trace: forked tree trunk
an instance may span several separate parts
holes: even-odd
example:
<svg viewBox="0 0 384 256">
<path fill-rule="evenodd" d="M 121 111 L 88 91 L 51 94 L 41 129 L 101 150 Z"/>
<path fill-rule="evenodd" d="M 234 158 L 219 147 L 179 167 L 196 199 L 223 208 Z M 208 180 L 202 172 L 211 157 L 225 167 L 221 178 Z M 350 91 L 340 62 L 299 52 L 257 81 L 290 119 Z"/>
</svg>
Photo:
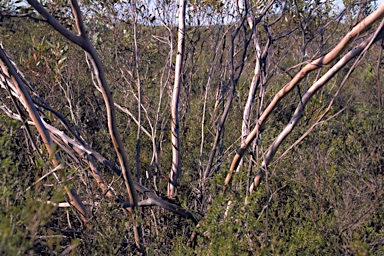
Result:
<svg viewBox="0 0 384 256">
<path fill-rule="evenodd" d="M 61 163 L 60 157 L 57 153 L 51 138 L 39 115 L 37 110 L 22 80 L 12 64 L 9 60 L 4 51 L 0 46 L 0 76 L 3 83 L 8 84 L 7 80 L 14 86 L 17 91 L 20 98 L 32 121 L 35 125 L 37 130 L 40 135 L 47 150 L 54 166 L 57 171 L 62 171 L 62 169 L 65 169 L 65 165 Z M 88 220 L 87 212 L 85 207 L 80 199 L 77 194 L 74 188 L 69 188 L 66 184 L 65 186 L 66 180 L 64 175 L 61 178 L 63 182 L 62 183 L 64 187 L 72 205 L 81 213 L 82 220 L 86 223 Z"/>
<path fill-rule="evenodd" d="M 28 0 L 28 3 L 36 9 L 47 21 L 54 29 L 73 43 L 81 47 L 89 56 L 97 83 L 96 85 L 101 92 L 105 103 L 107 116 L 109 133 L 117 156 L 121 165 L 124 181 L 129 198 L 132 213 L 131 217 L 134 224 L 134 230 L 135 242 L 140 251 L 143 252 L 142 239 L 142 228 L 136 217 L 137 213 L 136 212 L 138 205 L 137 194 L 134 185 L 133 179 L 129 169 L 128 159 L 117 126 L 117 120 L 114 105 L 114 100 L 106 79 L 102 63 L 95 49 L 90 41 L 82 19 L 82 14 L 79 6 L 77 0 L 71 0 L 70 3 L 75 20 L 78 32 L 78 36 L 67 29 L 47 11 L 45 7 L 40 4 L 37 0 Z"/>
<path fill-rule="evenodd" d="M 384 17 L 384 3 L 378 9 L 369 15 L 351 30 L 329 53 L 313 61 L 308 64 L 288 83 L 278 92 L 259 118 L 254 128 L 248 136 L 237 152 L 233 160 L 228 174 L 225 180 L 225 185 L 228 185 L 231 180 L 233 171 L 236 170 L 242 158 L 246 152 L 249 146 L 259 134 L 260 128 L 275 108 L 278 102 L 285 96 L 305 77 L 312 71 L 316 70 L 325 65 L 327 65 L 338 57 L 356 37 L 369 28 L 377 21 Z M 262 175 L 257 175 L 258 180 L 255 184 L 259 182 Z"/>
<path fill-rule="evenodd" d="M 280 134 L 276 138 L 268 150 L 265 156 L 261 165 L 260 171 L 256 174 L 254 180 L 249 189 L 251 194 L 255 188 L 260 184 L 261 178 L 263 178 L 265 174 L 265 171 L 273 158 L 279 147 L 284 140 L 298 123 L 302 118 L 305 107 L 313 95 L 332 78 L 349 62 L 353 59 L 369 49 L 375 42 L 384 38 L 384 19 L 380 25 L 375 34 L 370 37 L 354 48 L 342 57 L 337 63 L 333 65 L 331 69 L 324 74 L 320 79 L 315 82 L 301 98 L 299 103 L 291 119 Z M 359 60 L 351 68 L 349 73 L 351 73 L 354 69 Z"/>
<path fill-rule="evenodd" d="M 256 90 L 260 82 L 261 70 L 261 49 L 257 35 L 256 30 L 256 24 L 254 24 L 254 17 L 250 9 L 249 1 L 245 0 L 245 4 L 247 13 L 247 21 L 249 26 L 252 31 L 252 35 L 255 49 L 255 64 L 254 73 L 250 87 L 246 104 L 244 110 L 243 115 L 242 128 L 241 145 L 244 143 L 246 138 L 250 132 L 250 120 L 251 112 L 254 101 Z M 237 169 L 237 172 L 242 165 L 242 159 Z"/>
</svg>

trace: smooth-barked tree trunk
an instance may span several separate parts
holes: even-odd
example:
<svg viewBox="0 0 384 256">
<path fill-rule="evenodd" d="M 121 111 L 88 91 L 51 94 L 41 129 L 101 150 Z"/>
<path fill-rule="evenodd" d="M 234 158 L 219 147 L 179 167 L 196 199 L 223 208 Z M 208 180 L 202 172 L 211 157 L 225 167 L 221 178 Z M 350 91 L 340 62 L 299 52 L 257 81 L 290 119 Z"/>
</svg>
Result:
<svg viewBox="0 0 384 256">
<path fill-rule="evenodd" d="M 176 60 L 175 69 L 175 78 L 174 85 L 172 93 L 171 106 L 171 132 L 172 154 L 172 164 L 171 171 L 169 176 L 168 185 L 168 198 L 173 199 L 176 197 L 177 193 L 178 178 L 180 174 L 181 165 L 180 148 L 180 142 L 179 123 L 178 110 L 180 93 L 181 79 L 182 68 L 184 52 L 185 39 L 185 0 L 180 0 L 179 5 L 179 16 L 178 39 Z"/>
</svg>

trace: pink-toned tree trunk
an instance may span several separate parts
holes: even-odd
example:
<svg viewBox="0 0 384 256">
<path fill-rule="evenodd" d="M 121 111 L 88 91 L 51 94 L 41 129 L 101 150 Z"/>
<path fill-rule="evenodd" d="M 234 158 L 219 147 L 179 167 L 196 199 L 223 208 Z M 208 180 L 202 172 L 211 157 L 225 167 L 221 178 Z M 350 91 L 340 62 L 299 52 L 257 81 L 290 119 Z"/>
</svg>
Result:
<svg viewBox="0 0 384 256">
<path fill-rule="evenodd" d="M 327 54 L 311 62 L 298 72 L 292 80 L 288 83 L 278 92 L 259 118 L 254 128 L 239 149 L 233 160 L 228 174 L 225 181 L 226 186 L 231 180 L 233 171 L 236 170 L 242 158 L 246 152 L 249 146 L 259 134 L 260 128 L 275 108 L 278 102 L 285 96 L 310 72 L 330 63 L 331 61 L 335 60 L 348 45 L 361 33 L 370 27 L 374 23 L 376 22 L 384 16 L 384 3 L 379 8 L 363 20 L 357 25 L 340 41 L 338 45 Z M 256 175 L 254 184 L 258 185 L 263 174 L 262 170 Z"/>
<path fill-rule="evenodd" d="M 100 89 L 105 103 L 107 116 L 109 133 L 117 156 L 121 165 L 123 177 L 130 202 L 130 209 L 133 213 L 132 216 L 132 220 L 134 223 L 134 232 L 136 245 L 142 253 L 143 252 L 142 241 L 142 231 L 140 223 L 137 221 L 135 212 L 138 206 L 137 194 L 134 185 L 132 175 L 129 169 L 128 159 L 118 129 L 113 97 L 106 79 L 102 63 L 88 36 L 88 34 L 83 23 L 82 15 L 79 4 L 76 0 L 71 0 L 70 3 L 75 20 L 78 32 L 78 36 L 67 29 L 47 11 L 45 7 L 35 0 L 28 0 L 28 3 L 36 9 L 47 21 L 54 29 L 73 43 L 79 46 L 87 53 L 90 58 L 97 84 L 96 86 Z"/>
<path fill-rule="evenodd" d="M 61 163 L 61 160 L 55 149 L 53 142 L 42 120 L 39 115 L 37 110 L 22 80 L 19 75 L 16 71 L 14 66 L 10 62 L 1 46 L 0 48 L 0 70 L 0 76 L 2 76 L 2 80 L 8 80 L 14 86 L 17 91 L 17 93 L 21 100 L 20 100 L 23 104 L 42 139 L 47 150 L 50 156 L 51 160 L 57 171 L 65 169 L 65 165 Z M 86 223 L 88 220 L 87 212 L 85 207 L 78 196 L 74 188 L 70 188 L 66 185 L 64 181 L 66 181 L 65 176 L 61 177 L 64 187 L 72 205 L 81 213 L 82 220 Z"/>
</svg>

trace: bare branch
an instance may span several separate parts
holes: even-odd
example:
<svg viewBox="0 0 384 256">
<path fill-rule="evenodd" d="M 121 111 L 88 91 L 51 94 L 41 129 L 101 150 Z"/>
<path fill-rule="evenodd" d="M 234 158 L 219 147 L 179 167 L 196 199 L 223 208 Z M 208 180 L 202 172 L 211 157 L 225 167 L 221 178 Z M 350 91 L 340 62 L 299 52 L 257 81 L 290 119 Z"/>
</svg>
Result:
<svg viewBox="0 0 384 256">
<path fill-rule="evenodd" d="M 49 134 L 41 119 L 33 102 L 27 90 L 26 89 L 22 80 L 11 63 L 2 47 L 0 47 L 1 71 L 2 81 L 7 80 L 7 84 L 12 84 L 17 91 L 12 92 L 18 94 L 24 106 L 27 110 L 29 115 L 43 140 L 44 144 L 48 151 L 52 161 L 55 167 L 61 166 L 60 165 L 61 160 L 59 155 L 55 151 L 53 143 Z M 80 211 L 83 221 L 87 223 L 87 213 L 85 208 L 78 196 L 74 188 L 69 189 L 65 184 L 64 187 L 70 199 L 72 204 Z M 61 176 L 62 180 L 65 181 L 65 177 Z"/>
<path fill-rule="evenodd" d="M 384 3 L 380 7 L 363 20 L 348 33 L 329 53 L 313 61 L 308 64 L 287 84 L 278 92 L 263 113 L 259 118 L 257 122 L 255 127 L 249 135 L 243 144 L 237 152 L 233 160 L 228 174 L 225 180 L 225 185 L 229 184 L 231 180 L 232 174 L 237 167 L 241 159 L 245 153 L 247 149 L 251 143 L 258 135 L 260 131 L 260 128 L 274 109 L 279 101 L 291 91 L 308 73 L 321 67 L 328 64 L 339 56 L 341 52 L 345 49 L 354 38 L 363 32 L 371 27 L 372 25 L 383 17 L 384 17 Z"/>
<path fill-rule="evenodd" d="M 89 56 L 98 85 L 101 90 L 106 107 L 108 123 L 108 127 L 111 138 L 122 169 L 126 188 L 129 196 L 130 202 L 134 211 L 137 206 L 137 195 L 134 186 L 132 176 L 129 170 L 128 160 L 117 126 L 117 122 L 112 94 L 108 85 L 103 68 L 102 63 L 85 30 L 81 16 L 80 8 L 76 0 L 71 0 L 71 6 L 75 15 L 77 29 L 79 30 L 80 36 L 76 36 L 68 30 L 49 14 L 47 10 L 36 0 L 29 0 L 28 2 L 43 16 L 54 29 L 74 43 L 84 49 Z M 136 244 L 140 251 L 143 251 L 142 242 L 142 235 L 141 226 L 136 219 L 136 213 L 134 213 L 131 218 L 135 224 L 134 231 Z"/>
<path fill-rule="evenodd" d="M 36 0 L 28 0 L 28 3 L 38 11 L 54 29 L 60 33 L 69 40 L 80 46 L 82 48 L 86 47 L 85 41 L 83 37 L 79 36 L 77 36 L 70 31 L 66 28 L 56 19 Z"/>
<path fill-rule="evenodd" d="M 332 68 L 310 87 L 300 100 L 300 101 L 289 123 L 278 136 L 273 143 L 267 152 L 263 161 L 259 172 L 256 176 L 253 183 L 250 187 L 250 193 L 260 184 L 260 180 L 264 175 L 264 170 L 269 164 L 273 158 L 279 147 L 284 140 L 298 123 L 303 115 L 304 108 L 316 91 L 324 85 L 350 61 L 357 56 L 362 53 L 366 51 L 372 44 L 378 40 L 382 39 L 384 36 L 384 19 L 374 34 L 349 52 L 335 64 Z M 351 73 L 354 68 L 350 70 Z"/>
</svg>

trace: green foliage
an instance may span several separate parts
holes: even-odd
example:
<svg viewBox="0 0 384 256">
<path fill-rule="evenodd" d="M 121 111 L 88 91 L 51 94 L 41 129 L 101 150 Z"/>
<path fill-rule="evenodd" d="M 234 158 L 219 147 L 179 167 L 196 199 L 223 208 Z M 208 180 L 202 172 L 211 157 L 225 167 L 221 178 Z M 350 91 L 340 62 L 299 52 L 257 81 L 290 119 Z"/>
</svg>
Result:
<svg viewBox="0 0 384 256">
<path fill-rule="evenodd" d="M 30 187 L 30 185 L 35 178 L 34 173 L 39 174 L 41 170 L 38 163 L 35 167 L 27 167 L 27 154 L 22 149 L 23 145 L 19 122 L 8 120 L 0 124 L 0 173 L 1 177 L 0 190 L 0 242 L 1 254 L 8 255 L 21 255 L 28 254 L 33 255 L 53 251 L 60 251 L 60 236 L 55 236 L 52 230 L 45 229 L 45 224 L 51 220 L 52 216 L 56 209 L 52 203 L 57 202 L 62 199 L 63 192 L 60 188 L 53 191 L 40 188 L 39 184 Z M 0 117 L 5 117 L 1 113 Z M 44 166 L 40 163 L 40 167 Z M 51 204 L 45 201 L 52 202 Z"/>
<path fill-rule="evenodd" d="M 327 117 L 348 106 L 341 115 L 319 126 L 283 158 L 269 167 L 268 191 L 265 183 L 249 197 L 245 197 L 249 180 L 247 162 L 234 177 L 233 186 L 222 194 L 222 184 L 241 134 L 242 111 L 254 69 L 254 50 L 251 42 L 247 49 L 243 74 L 238 78 L 234 99 L 204 192 L 201 186 L 201 174 L 208 160 L 219 121 L 228 96 L 232 67 L 238 75 L 245 41 L 253 38 L 245 25 L 234 40 L 234 60 L 230 48 L 234 25 L 208 26 L 188 27 L 180 109 L 182 168 L 177 204 L 193 211 L 203 219 L 198 228 L 184 219 L 158 207 L 143 207 L 141 213 L 146 251 L 150 255 L 309 255 L 376 255 L 384 254 L 382 242 L 384 238 L 383 193 L 383 110 L 378 108 L 374 62 L 378 53 L 366 54 L 367 62 L 358 67 L 333 105 Z M 58 208 L 44 202 L 64 202 L 64 191 L 50 175 L 40 184 L 30 186 L 51 168 L 48 159 L 39 159 L 26 143 L 18 123 L 10 121 L 0 113 L 5 122 L 0 122 L 0 207 L 0 254 L 55 254 L 73 248 L 70 252 L 85 255 L 136 254 L 130 217 L 117 203 L 101 194 L 87 167 L 61 151 L 61 155 L 70 168 L 66 173 L 72 186 L 77 189 L 91 215 L 86 229 L 75 210 Z M 137 71 L 132 20 L 110 22 L 113 16 L 102 9 L 91 11 L 99 16 L 86 17 L 86 26 L 100 56 L 116 102 L 136 115 L 141 106 L 142 113 L 141 125 L 156 136 L 154 144 L 158 154 L 158 166 L 154 161 L 152 139 L 141 132 L 139 162 L 143 183 L 152 189 L 157 185 L 159 197 L 165 194 L 171 162 L 171 151 L 169 127 L 169 97 L 172 84 L 177 28 L 137 24 L 138 66 Z M 36 88 L 42 98 L 65 116 L 91 147 L 113 162 L 118 163 L 109 137 L 104 104 L 93 82 L 82 51 L 70 44 L 45 24 L 23 19 L 16 20 L 5 17 L 0 27 L 1 40 Z M 267 75 L 262 78 L 266 91 L 263 108 L 299 69 L 296 65 L 328 51 L 349 28 L 349 23 L 333 23 L 332 0 L 319 6 L 319 1 L 288 1 L 281 20 L 271 27 L 268 35 L 262 26 L 257 31 L 261 44 L 265 45 L 270 35 L 274 40 L 265 59 Z M 331 67 L 325 67 L 317 74 L 311 74 L 289 95 L 282 100 L 264 125 L 255 154 L 258 158 L 254 168 L 258 168 L 265 150 L 289 121 L 304 91 Z M 342 71 L 334 80 L 316 95 L 305 111 L 303 120 L 281 147 L 281 153 L 300 136 L 320 117 L 346 72 Z M 125 113 L 117 111 L 118 126 L 131 164 L 131 172 L 135 173 L 137 124 Z M 127 201 L 127 195 L 122 178 L 113 175 L 111 170 L 100 164 L 99 171 L 120 198 Z M 194 2 L 204 8 L 219 12 L 222 7 L 220 1 Z M 276 5 L 262 24 L 275 19 L 282 2 L 276 0 Z M 45 110 L 48 120 L 64 131 L 64 127 L 55 115 Z M 142 105 L 138 107 L 138 73 L 141 81 Z M 206 106 L 204 124 L 201 117 L 204 102 Z M 58 2 L 50 7 L 57 10 L 63 2 Z M 257 115 L 255 102 L 252 118 L 253 123 Z M 261 1 L 251 1 L 253 6 L 262 5 Z M 204 135 L 203 146 L 200 156 L 200 143 Z M 1 103 L 8 100 L 7 95 L 1 98 Z"/>
</svg>

